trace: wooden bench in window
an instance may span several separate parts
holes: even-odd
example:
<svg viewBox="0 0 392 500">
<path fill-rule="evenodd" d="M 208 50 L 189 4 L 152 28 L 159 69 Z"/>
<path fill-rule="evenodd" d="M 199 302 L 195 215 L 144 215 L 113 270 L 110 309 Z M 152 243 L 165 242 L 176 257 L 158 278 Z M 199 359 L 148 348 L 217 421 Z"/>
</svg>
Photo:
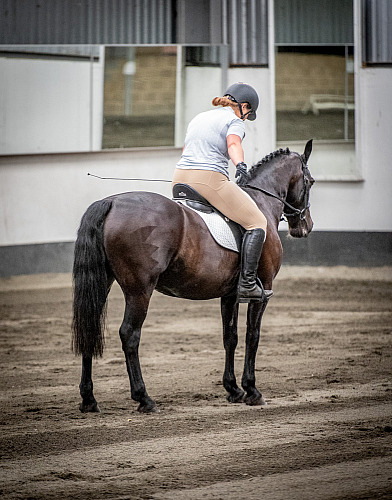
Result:
<svg viewBox="0 0 392 500">
<path fill-rule="evenodd" d="M 311 111 L 316 115 L 320 114 L 320 110 L 341 109 L 354 110 L 354 96 L 335 95 L 327 94 L 312 94 L 309 99 L 309 101 L 302 109 L 302 113 L 305 114 Z"/>
</svg>

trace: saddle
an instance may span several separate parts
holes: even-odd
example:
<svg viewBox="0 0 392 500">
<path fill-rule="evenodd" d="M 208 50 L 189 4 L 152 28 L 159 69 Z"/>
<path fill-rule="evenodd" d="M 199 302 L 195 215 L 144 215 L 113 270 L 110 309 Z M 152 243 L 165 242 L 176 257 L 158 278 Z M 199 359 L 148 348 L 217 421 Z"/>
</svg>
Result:
<svg viewBox="0 0 392 500">
<path fill-rule="evenodd" d="M 245 229 L 237 223 L 231 220 L 214 207 L 202 196 L 188 184 L 178 183 L 173 186 L 173 201 L 174 201 L 186 206 L 196 212 L 204 221 L 212 236 L 217 243 L 223 247 L 236 252 L 240 254 L 243 234 Z"/>
</svg>

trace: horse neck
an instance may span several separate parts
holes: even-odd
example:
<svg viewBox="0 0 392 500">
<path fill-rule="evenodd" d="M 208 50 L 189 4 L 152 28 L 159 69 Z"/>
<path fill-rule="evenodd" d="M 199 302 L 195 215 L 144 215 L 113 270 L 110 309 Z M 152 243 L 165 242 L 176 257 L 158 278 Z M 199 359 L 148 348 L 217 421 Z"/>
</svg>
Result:
<svg viewBox="0 0 392 500">
<path fill-rule="evenodd" d="M 259 187 L 267 190 L 283 199 L 285 199 L 288 193 L 293 177 L 298 174 L 299 162 L 298 154 L 291 153 L 288 155 L 283 155 L 268 162 L 262 164 L 257 168 L 256 173 L 251 183 Z"/>
</svg>

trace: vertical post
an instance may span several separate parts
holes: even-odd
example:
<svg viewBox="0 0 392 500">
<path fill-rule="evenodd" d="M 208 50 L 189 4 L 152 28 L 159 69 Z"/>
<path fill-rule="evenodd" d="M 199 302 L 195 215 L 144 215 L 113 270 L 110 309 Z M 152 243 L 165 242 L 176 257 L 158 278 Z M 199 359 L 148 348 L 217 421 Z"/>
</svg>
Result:
<svg viewBox="0 0 392 500">
<path fill-rule="evenodd" d="M 184 58 L 185 48 L 181 45 L 177 45 L 177 54 L 176 77 L 176 93 L 175 116 L 175 147 L 182 147 L 184 139 L 184 110 L 185 106 L 184 97 L 184 72 L 183 68 L 184 64 Z"/>
<path fill-rule="evenodd" d="M 229 57 L 228 34 L 227 30 L 228 26 L 228 21 L 227 0 L 222 0 L 222 43 L 219 48 L 220 53 L 221 73 L 221 80 L 222 96 L 228 86 L 228 73 Z"/>
<path fill-rule="evenodd" d="M 93 117 L 94 101 L 93 91 L 94 85 L 94 60 L 93 47 L 91 44 L 89 48 L 90 52 L 90 69 L 89 80 L 90 78 L 89 87 L 89 109 L 90 107 L 89 113 L 90 117 L 89 130 L 89 152 L 93 151 L 93 125 L 94 115 Z"/>
<path fill-rule="evenodd" d="M 132 113 L 132 89 L 133 77 L 135 73 L 135 47 L 129 47 L 127 51 L 128 53 L 127 57 L 127 61 L 124 66 L 123 71 L 124 76 L 125 80 L 124 93 L 124 112 L 125 116 L 130 116 Z"/>
<path fill-rule="evenodd" d="M 270 115 L 271 133 L 272 149 L 276 149 L 276 98 L 275 75 L 275 27 L 274 4 L 274 0 L 268 0 L 268 65 L 270 77 L 270 107 Z"/>
<path fill-rule="evenodd" d="M 345 96 L 344 118 L 344 140 L 347 141 L 348 139 L 348 68 L 348 47 L 349 46 L 345 45 Z"/>
<path fill-rule="evenodd" d="M 362 4 L 360 0 L 354 0 L 354 95 L 355 109 L 354 113 L 355 127 L 355 164 L 358 172 L 361 176 L 363 171 L 362 162 L 362 150 L 363 146 L 366 142 L 363 141 L 363 129 L 361 121 L 361 103 L 364 101 L 361 99 L 362 85 L 362 71 L 361 71 L 364 58 L 364 46 L 362 45 L 364 40 L 363 20 Z"/>
</svg>

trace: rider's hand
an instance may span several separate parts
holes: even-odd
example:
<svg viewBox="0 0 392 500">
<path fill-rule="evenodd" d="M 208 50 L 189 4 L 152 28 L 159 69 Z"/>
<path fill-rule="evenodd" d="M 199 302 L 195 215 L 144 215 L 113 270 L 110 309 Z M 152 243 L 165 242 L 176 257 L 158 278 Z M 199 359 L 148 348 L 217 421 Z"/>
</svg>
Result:
<svg viewBox="0 0 392 500">
<path fill-rule="evenodd" d="M 247 165 L 243 162 L 241 162 L 236 165 L 236 171 L 235 178 L 238 178 L 236 182 L 238 186 L 242 187 L 246 185 L 249 178 L 249 176 L 247 172 Z"/>
</svg>

